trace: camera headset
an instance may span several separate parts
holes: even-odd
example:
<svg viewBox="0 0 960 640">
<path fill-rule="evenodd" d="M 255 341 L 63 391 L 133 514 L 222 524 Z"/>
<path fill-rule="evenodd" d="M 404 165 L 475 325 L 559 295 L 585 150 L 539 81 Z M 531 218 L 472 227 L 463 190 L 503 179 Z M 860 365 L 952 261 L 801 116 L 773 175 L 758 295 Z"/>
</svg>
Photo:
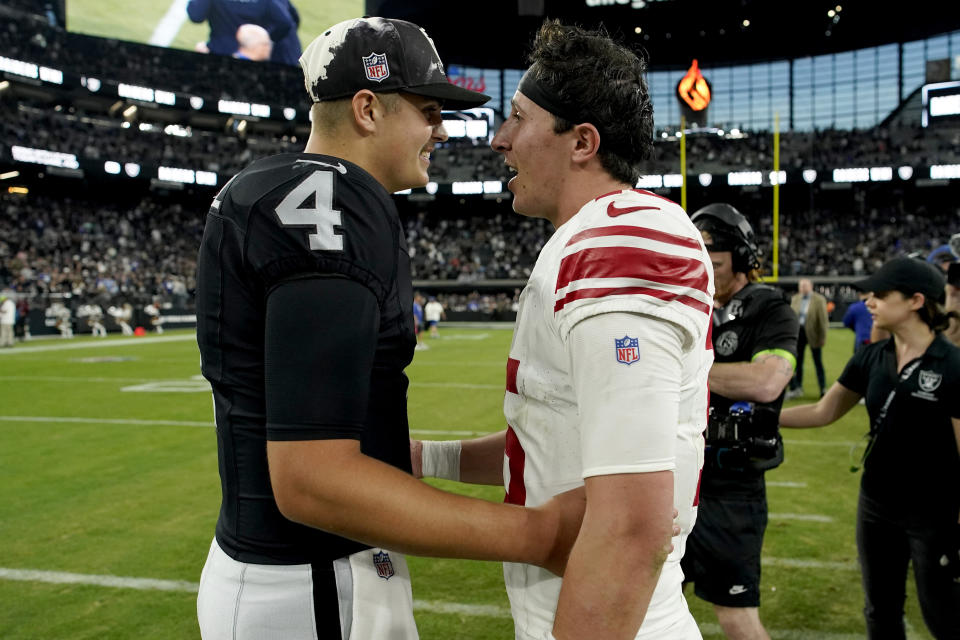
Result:
<svg viewBox="0 0 960 640">
<path fill-rule="evenodd" d="M 753 230 L 746 217 L 732 206 L 725 203 L 713 203 L 699 209 L 691 216 L 691 220 L 698 230 L 705 231 L 710 235 L 711 240 L 706 249 L 713 251 L 730 251 L 732 255 L 734 272 L 748 273 L 754 269 L 759 269 L 761 252 L 756 242 Z"/>
</svg>

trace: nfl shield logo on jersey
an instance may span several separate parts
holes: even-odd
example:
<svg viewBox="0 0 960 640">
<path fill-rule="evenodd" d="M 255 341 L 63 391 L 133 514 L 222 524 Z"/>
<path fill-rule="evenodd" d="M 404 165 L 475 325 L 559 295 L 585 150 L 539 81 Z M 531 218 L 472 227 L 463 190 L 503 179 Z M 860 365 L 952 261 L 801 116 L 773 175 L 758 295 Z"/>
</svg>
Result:
<svg viewBox="0 0 960 640">
<path fill-rule="evenodd" d="M 395 575 L 395 571 L 391 560 L 387 552 L 381 551 L 373 554 L 373 561 L 377 571 L 378 576 L 386 580 Z"/>
<path fill-rule="evenodd" d="M 370 55 L 362 58 L 367 79 L 372 81 L 381 82 L 387 78 L 390 74 L 389 68 L 385 54 L 371 53 Z"/>
<path fill-rule="evenodd" d="M 617 362 L 629 365 L 639 360 L 639 342 L 637 338 L 631 338 L 625 335 L 623 339 L 615 339 L 615 345 Z"/>
</svg>

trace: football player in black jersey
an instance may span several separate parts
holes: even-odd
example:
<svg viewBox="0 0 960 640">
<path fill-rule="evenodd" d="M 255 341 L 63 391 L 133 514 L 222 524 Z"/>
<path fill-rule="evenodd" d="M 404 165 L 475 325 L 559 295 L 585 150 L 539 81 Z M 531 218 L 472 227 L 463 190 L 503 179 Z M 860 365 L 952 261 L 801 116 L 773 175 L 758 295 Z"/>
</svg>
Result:
<svg viewBox="0 0 960 640">
<path fill-rule="evenodd" d="M 729 204 L 715 203 L 696 211 L 691 218 L 703 236 L 714 267 L 715 285 L 712 336 L 715 358 L 709 376 L 710 414 L 700 492 L 699 512 L 681 564 L 687 581 L 695 583 L 695 594 L 713 604 L 721 626 L 728 639 L 770 640 L 759 618 L 760 555 L 767 518 L 764 472 L 782 462 L 782 441 L 777 430 L 777 418 L 795 366 L 798 320 L 780 289 L 758 283 L 759 253 L 751 226 L 744 216 Z"/>
<path fill-rule="evenodd" d="M 582 517 L 583 493 L 563 495 L 537 510 L 483 501 L 441 492 L 412 477 L 406 405 L 408 382 L 404 372 L 415 351 L 408 247 L 390 192 L 426 184 L 431 150 L 446 138 L 440 109 L 482 105 L 489 97 L 449 84 L 432 41 L 420 27 L 400 20 L 364 18 L 334 25 L 307 48 L 301 60 L 312 108 L 312 131 L 304 153 L 274 156 L 255 162 L 227 184 L 210 206 L 199 256 L 197 308 L 202 371 L 213 388 L 222 500 L 215 536 L 201 578 L 197 612 L 203 639 L 319 638 L 402 639 L 417 638 L 405 554 L 530 562 L 561 573 Z"/>
</svg>

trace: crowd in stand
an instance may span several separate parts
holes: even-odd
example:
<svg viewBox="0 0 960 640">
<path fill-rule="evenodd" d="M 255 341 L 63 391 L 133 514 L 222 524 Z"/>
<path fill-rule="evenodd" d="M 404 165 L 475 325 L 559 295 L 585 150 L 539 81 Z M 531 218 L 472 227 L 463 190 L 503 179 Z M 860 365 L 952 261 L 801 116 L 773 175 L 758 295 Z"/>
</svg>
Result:
<svg viewBox="0 0 960 640">
<path fill-rule="evenodd" d="M 196 257 L 203 224 L 202 212 L 175 202 L 146 198 L 126 205 L 39 195 L 20 196 L 3 194 L 0 198 L 0 284 L 28 297 L 67 297 L 82 302 L 94 302 L 104 307 L 119 301 L 142 305 L 158 297 L 188 305 L 195 285 Z"/>
<path fill-rule="evenodd" d="M 28 196 L 0 195 L 0 283 L 26 295 L 66 294 L 106 306 L 115 300 L 144 304 L 159 296 L 189 305 L 194 283 L 195 259 L 207 205 L 151 196 L 126 202 L 72 199 L 32 193 Z M 188 136 L 168 135 L 163 122 L 126 122 L 110 113 L 85 110 L 67 99 L 62 105 L 20 95 L 15 100 L 0 96 L 0 155 L 19 145 L 69 153 L 84 158 L 203 169 L 221 173 L 221 182 L 255 159 L 277 153 L 301 151 L 304 142 L 289 133 L 271 133 L 252 125 L 247 135 L 193 127 Z M 835 276 L 867 274 L 894 255 L 915 252 L 924 255 L 960 229 L 960 210 L 954 202 L 905 203 L 890 185 L 878 197 L 857 189 L 846 202 L 784 202 L 780 225 L 780 275 Z M 66 33 L 18 14 L 0 28 L 0 48 L 6 56 L 72 69 L 97 68 L 105 79 L 140 83 L 147 76 L 155 86 L 195 94 L 305 106 L 300 69 L 279 67 L 251 72 L 247 62 Z M 465 199 L 458 204 L 441 200 L 421 208 L 402 208 L 415 280 L 463 283 L 496 280 L 524 281 L 552 230 L 546 221 L 516 216 L 505 203 Z M 780 138 L 781 168 L 788 170 L 882 165 L 891 167 L 960 163 L 960 129 L 917 129 L 893 125 L 862 131 L 784 132 Z M 701 132 L 686 138 L 689 174 L 772 168 L 772 135 L 764 132 L 746 132 L 739 138 Z M 460 138 L 439 146 L 433 153 L 431 173 L 436 182 L 509 179 L 501 157 L 486 142 Z M 476 294 L 447 298 L 447 308 L 502 311 L 513 303 L 513 294 Z M 676 173 L 679 167 L 679 144 L 676 138 L 658 136 L 648 173 Z M 752 219 L 769 261 L 772 253 L 769 203 L 736 205 Z M 0 7 L 0 16 L 9 17 L 9 8 Z"/>
</svg>

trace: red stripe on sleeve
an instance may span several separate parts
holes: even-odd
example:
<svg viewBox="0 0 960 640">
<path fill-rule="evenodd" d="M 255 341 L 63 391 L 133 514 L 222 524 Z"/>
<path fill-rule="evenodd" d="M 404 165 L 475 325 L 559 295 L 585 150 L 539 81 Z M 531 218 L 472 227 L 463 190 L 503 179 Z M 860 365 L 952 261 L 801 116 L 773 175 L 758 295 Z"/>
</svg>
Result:
<svg viewBox="0 0 960 640">
<path fill-rule="evenodd" d="M 506 390 L 511 393 L 518 394 L 516 382 L 518 369 L 520 362 L 517 360 L 512 358 L 508 358 L 506 370 Z"/>
<path fill-rule="evenodd" d="M 582 289 L 571 292 L 555 303 L 555 313 L 561 310 L 565 305 L 578 299 L 595 298 L 617 295 L 638 294 L 646 295 L 670 302 L 675 301 L 683 304 L 709 315 L 712 307 L 694 298 L 680 294 L 671 293 L 663 290 L 644 287 L 621 287 L 619 288 L 600 288 Z"/>
<path fill-rule="evenodd" d="M 706 294 L 709 282 L 709 276 L 703 262 L 695 259 L 670 255 L 633 247 L 603 247 L 601 248 L 589 248 L 564 257 L 559 268 L 556 290 L 566 287 L 571 282 L 583 279 L 610 278 L 639 278 L 659 283 L 696 289 Z"/>
<path fill-rule="evenodd" d="M 582 231 L 574 235 L 568 242 L 566 247 L 589 238 L 619 235 L 645 238 L 692 249 L 700 249 L 700 245 L 697 239 L 648 228 L 625 225 L 615 225 L 617 226 L 597 227 Z"/>
<path fill-rule="evenodd" d="M 506 436 L 505 454 L 508 460 L 508 466 L 510 474 L 510 478 L 504 502 L 521 506 L 525 505 L 526 495 L 525 486 L 523 480 L 523 475 L 525 463 L 525 453 L 512 427 L 508 425 Z"/>
</svg>

